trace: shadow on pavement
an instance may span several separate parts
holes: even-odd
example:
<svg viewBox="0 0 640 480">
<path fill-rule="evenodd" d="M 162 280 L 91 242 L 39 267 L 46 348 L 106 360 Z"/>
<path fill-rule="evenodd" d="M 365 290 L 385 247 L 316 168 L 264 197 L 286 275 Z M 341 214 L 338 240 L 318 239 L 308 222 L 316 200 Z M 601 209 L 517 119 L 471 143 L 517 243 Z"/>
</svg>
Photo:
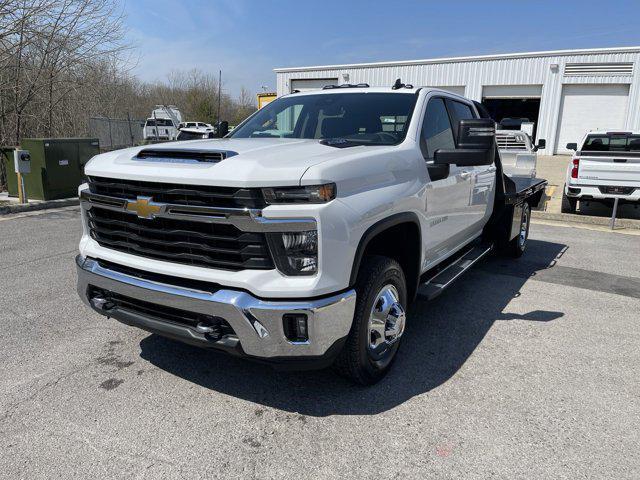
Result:
<svg viewBox="0 0 640 480">
<path fill-rule="evenodd" d="M 609 218 L 612 216 L 613 206 L 613 202 L 604 203 L 594 202 L 579 202 L 578 212 L 582 215 L 605 217 Z M 620 203 L 618 207 L 616 218 L 632 219 L 640 219 L 640 204 Z"/>
<path fill-rule="evenodd" d="M 527 252 L 521 260 L 491 257 L 471 271 L 437 299 L 431 302 L 415 302 L 409 313 L 409 323 L 395 365 L 387 377 L 373 387 L 359 387 L 338 376 L 331 370 L 292 373 L 275 371 L 269 367 L 175 342 L 152 334 L 140 341 L 141 357 L 156 366 L 187 381 L 218 392 L 269 407 L 311 416 L 376 414 L 391 409 L 416 396 L 438 387 L 450 379 L 464 364 L 496 321 L 519 321 L 548 322 L 563 317 L 563 312 L 535 310 L 525 314 L 507 313 L 503 311 L 512 299 L 518 297 L 523 284 L 538 271 L 552 267 L 567 248 L 563 245 L 542 241 L 530 240 Z"/>
</svg>

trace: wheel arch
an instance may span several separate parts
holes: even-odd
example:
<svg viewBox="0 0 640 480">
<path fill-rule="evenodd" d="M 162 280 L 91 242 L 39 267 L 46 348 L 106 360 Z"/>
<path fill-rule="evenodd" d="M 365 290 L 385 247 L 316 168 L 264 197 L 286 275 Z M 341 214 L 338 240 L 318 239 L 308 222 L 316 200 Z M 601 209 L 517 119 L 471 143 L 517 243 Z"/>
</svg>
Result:
<svg viewBox="0 0 640 480">
<path fill-rule="evenodd" d="M 349 284 L 353 286 L 356 282 L 358 273 L 363 259 L 367 254 L 376 254 L 388 256 L 399 262 L 403 269 L 407 285 L 408 300 L 412 301 L 415 296 L 419 282 L 422 257 L 422 236 L 419 218 L 414 212 L 405 212 L 395 214 L 377 222 L 366 230 L 359 242 L 352 266 Z M 396 235 L 402 235 L 407 239 L 402 248 L 398 248 Z M 391 240 L 395 239 L 395 243 Z"/>
</svg>

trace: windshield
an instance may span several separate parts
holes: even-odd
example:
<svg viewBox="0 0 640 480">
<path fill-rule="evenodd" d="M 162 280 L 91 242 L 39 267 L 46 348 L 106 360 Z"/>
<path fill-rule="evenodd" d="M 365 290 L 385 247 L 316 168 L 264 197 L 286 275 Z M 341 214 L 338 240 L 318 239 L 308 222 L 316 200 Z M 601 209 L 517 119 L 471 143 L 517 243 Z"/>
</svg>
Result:
<svg viewBox="0 0 640 480">
<path fill-rule="evenodd" d="M 404 139 L 417 98 L 414 93 L 338 93 L 317 95 L 293 95 L 275 100 L 260 110 L 244 124 L 236 128 L 230 136 L 234 138 L 249 138 L 256 137 L 265 138 L 334 139 L 343 139 L 355 144 L 370 145 L 391 145 L 398 144 Z"/>
<path fill-rule="evenodd" d="M 612 151 L 640 151 L 640 135 L 618 134 L 603 134 L 599 135 L 588 135 L 582 148 L 583 151 L 603 151 L 607 152 Z"/>
</svg>

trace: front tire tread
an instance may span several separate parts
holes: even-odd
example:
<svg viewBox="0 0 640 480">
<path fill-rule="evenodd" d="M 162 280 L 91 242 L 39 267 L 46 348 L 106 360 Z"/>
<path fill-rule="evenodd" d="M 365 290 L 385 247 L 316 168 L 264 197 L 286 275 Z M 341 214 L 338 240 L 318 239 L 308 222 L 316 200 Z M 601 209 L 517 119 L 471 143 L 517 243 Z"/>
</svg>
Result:
<svg viewBox="0 0 640 480">
<path fill-rule="evenodd" d="M 403 271 L 397 261 L 387 257 L 375 255 L 365 257 L 359 271 L 355 287 L 357 294 L 356 307 L 350 332 L 344 347 L 336 359 L 334 366 L 338 373 L 362 385 L 372 385 L 384 377 L 391 366 L 393 359 L 385 368 L 376 370 L 363 362 L 363 348 L 366 348 L 362 336 L 365 329 L 368 335 L 368 322 L 373 300 L 372 296 L 376 295 L 387 277 L 395 282 L 399 292 L 401 304 L 406 307 L 406 284 Z"/>
</svg>

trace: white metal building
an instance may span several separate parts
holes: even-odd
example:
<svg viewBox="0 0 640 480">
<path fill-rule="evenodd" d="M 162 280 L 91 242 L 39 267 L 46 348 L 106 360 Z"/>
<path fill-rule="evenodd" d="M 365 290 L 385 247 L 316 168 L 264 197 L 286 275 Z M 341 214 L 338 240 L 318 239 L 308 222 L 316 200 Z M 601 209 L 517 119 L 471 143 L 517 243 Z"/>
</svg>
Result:
<svg viewBox="0 0 640 480">
<path fill-rule="evenodd" d="M 391 86 L 397 78 L 416 86 L 430 86 L 442 88 L 482 102 L 499 122 L 503 117 L 524 118 L 536 122 L 535 133 L 536 139 L 547 139 L 547 149 L 541 153 L 568 153 L 565 147 L 568 142 L 578 142 L 586 131 L 596 129 L 619 130 L 640 130 L 640 47 L 623 47 L 522 53 L 404 61 L 275 69 L 278 95 L 318 88 L 328 84 L 367 83 L 372 86 Z"/>
</svg>

